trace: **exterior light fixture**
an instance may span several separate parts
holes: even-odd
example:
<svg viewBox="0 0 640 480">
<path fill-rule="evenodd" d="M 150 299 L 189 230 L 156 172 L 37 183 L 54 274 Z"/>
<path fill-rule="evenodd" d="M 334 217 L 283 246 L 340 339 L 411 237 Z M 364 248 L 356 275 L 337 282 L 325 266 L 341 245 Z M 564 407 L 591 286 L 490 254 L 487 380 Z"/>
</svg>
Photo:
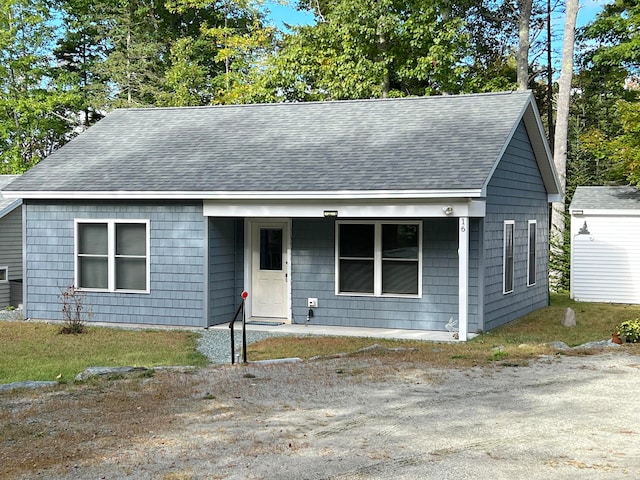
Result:
<svg viewBox="0 0 640 480">
<path fill-rule="evenodd" d="M 452 215 L 454 210 L 452 206 L 445 206 L 447 207 L 443 207 L 442 209 L 445 215 L 449 216 Z"/>
<path fill-rule="evenodd" d="M 325 218 L 334 218 L 338 217 L 338 211 L 336 210 L 325 210 L 323 213 Z"/>
</svg>

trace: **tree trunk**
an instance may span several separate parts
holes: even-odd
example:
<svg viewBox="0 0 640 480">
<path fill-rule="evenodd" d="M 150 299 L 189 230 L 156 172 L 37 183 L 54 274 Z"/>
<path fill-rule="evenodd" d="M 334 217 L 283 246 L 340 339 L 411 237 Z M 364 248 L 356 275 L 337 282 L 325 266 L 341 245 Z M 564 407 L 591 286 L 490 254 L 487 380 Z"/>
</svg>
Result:
<svg viewBox="0 0 640 480">
<path fill-rule="evenodd" d="M 384 33 L 379 33 L 378 38 L 378 47 L 380 54 L 380 60 L 383 64 L 384 71 L 382 80 L 381 85 L 381 98 L 388 98 L 390 90 L 390 77 L 389 70 L 387 62 L 387 56 L 386 52 L 387 48 L 386 38 Z"/>
<path fill-rule="evenodd" d="M 557 170 L 563 193 L 566 186 L 566 169 L 568 141 L 569 113 L 571 94 L 576 21 L 579 5 L 579 0 L 566 0 L 566 8 L 561 71 L 559 82 L 559 90 L 557 102 L 556 123 L 554 142 L 554 163 Z M 562 242 L 565 225 L 564 219 L 565 205 L 564 201 L 553 204 L 552 214 L 551 237 L 555 241 L 556 248 L 562 249 Z"/>
<path fill-rule="evenodd" d="M 519 8 L 518 24 L 519 40 L 517 54 L 517 81 L 519 90 L 524 90 L 528 89 L 529 79 L 529 64 L 530 36 L 530 25 L 532 10 L 533 0 L 517 0 L 518 10 Z"/>
</svg>

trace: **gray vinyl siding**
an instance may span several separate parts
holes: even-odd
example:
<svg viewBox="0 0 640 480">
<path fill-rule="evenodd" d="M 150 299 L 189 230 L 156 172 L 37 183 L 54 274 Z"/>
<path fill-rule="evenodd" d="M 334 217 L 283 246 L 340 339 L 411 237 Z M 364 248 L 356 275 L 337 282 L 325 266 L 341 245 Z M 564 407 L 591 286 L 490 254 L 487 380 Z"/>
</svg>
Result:
<svg viewBox="0 0 640 480">
<path fill-rule="evenodd" d="M 226 323 L 231 321 L 239 303 L 240 303 L 244 280 L 243 257 L 244 233 L 243 220 L 230 218 L 210 218 L 209 223 L 209 282 L 210 288 L 209 325 Z"/>
<path fill-rule="evenodd" d="M 28 201 L 26 205 L 26 271 L 27 316 L 32 318 L 62 320 L 59 292 L 74 283 L 74 219 L 149 219 L 150 225 L 150 293 L 86 292 L 85 303 L 91 314 L 90 321 L 124 323 L 187 326 L 204 326 L 206 322 L 204 310 L 205 267 L 204 269 L 206 219 L 202 215 L 201 203 L 186 204 L 172 203 L 141 203 L 131 204 L 111 202 L 95 203 L 47 202 Z"/>
<path fill-rule="evenodd" d="M 8 267 L 8 282 L 4 283 L 0 283 L 0 310 L 10 305 L 17 307 L 22 298 L 21 288 L 22 274 L 23 269 L 22 264 L 22 207 L 18 207 L 0 219 L 0 267 Z"/>
<path fill-rule="evenodd" d="M 546 191 L 530 145 L 524 125 L 521 123 L 489 183 L 487 188 L 486 215 L 484 222 L 484 266 L 485 270 L 483 290 L 484 294 L 484 330 L 490 330 L 546 305 L 548 301 L 548 235 L 549 213 Z M 503 260 L 504 220 L 511 220 L 515 221 L 514 238 L 514 288 L 512 293 L 503 294 Z M 528 220 L 537 220 L 536 266 L 537 270 L 536 285 L 527 286 L 528 238 Z"/>
<path fill-rule="evenodd" d="M 457 219 L 423 219 L 423 254 L 422 275 L 423 287 L 422 298 L 404 298 L 335 295 L 335 224 L 332 220 L 316 219 L 299 219 L 292 222 L 292 310 L 294 323 L 306 323 L 308 297 L 317 297 L 319 302 L 310 323 L 321 325 L 437 330 L 445 330 L 445 325 L 451 317 L 458 318 L 458 255 Z M 470 281 L 471 304 L 470 313 L 470 328 L 473 332 L 477 327 L 477 279 Z M 471 244 L 478 246 L 478 221 L 472 223 Z M 472 255 L 470 273 L 477 275 L 478 267 L 478 254 Z"/>
</svg>

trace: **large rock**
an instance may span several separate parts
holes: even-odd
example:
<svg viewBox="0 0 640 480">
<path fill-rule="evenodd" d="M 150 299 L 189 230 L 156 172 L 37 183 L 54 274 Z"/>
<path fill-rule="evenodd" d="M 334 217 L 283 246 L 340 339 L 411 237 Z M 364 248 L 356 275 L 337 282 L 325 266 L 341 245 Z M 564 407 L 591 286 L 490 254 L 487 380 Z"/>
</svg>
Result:
<svg viewBox="0 0 640 480">
<path fill-rule="evenodd" d="M 148 368 L 144 367 L 132 367 L 126 366 L 124 367 L 89 367 L 75 377 L 75 381 L 83 381 L 89 378 L 102 376 L 103 377 L 118 375 L 123 375 L 139 373 L 148 371 Z"/>
<path fill-rule="evenodd" d="M 17 382 L 6 384 L 0 385 L 0 392 L 7 391 L 24 388 L 32 389 L 57 386 L 59 382 L 55 381 L 25 381 L 23 382 Z"/>
<path fill-rule="evenodd" d="M 576 315 L 573 309 L 569 307 L 565 310 L 562 322 L 562 325 L 566 327 L 575 327 L 576 325 Z"/>
</svg>

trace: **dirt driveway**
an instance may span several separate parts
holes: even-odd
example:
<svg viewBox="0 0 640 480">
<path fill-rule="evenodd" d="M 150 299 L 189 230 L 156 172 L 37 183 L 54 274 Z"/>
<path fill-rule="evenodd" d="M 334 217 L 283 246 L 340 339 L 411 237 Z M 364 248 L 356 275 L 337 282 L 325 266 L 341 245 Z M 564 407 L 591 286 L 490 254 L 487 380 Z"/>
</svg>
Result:
<svg viewBox="0 0 640 480">
<path fill-rule="evenodd" d="M 160 372 L 152 378 L 95 383 L 56 391 L 0 395 L 0 478 L 125 479 L 451 479 L 632 479 L 640 473 L 640 428 L 639 424 L 640 358 L 623 353 L 604 353 L 592 356 L 543 358 L 524 367 L 501 367 L 464 370 L 433 369 L 396 360 L 392 356 L 324 360 L 289 364 L 211 367 L 192 374 Z"/>
</svg>

